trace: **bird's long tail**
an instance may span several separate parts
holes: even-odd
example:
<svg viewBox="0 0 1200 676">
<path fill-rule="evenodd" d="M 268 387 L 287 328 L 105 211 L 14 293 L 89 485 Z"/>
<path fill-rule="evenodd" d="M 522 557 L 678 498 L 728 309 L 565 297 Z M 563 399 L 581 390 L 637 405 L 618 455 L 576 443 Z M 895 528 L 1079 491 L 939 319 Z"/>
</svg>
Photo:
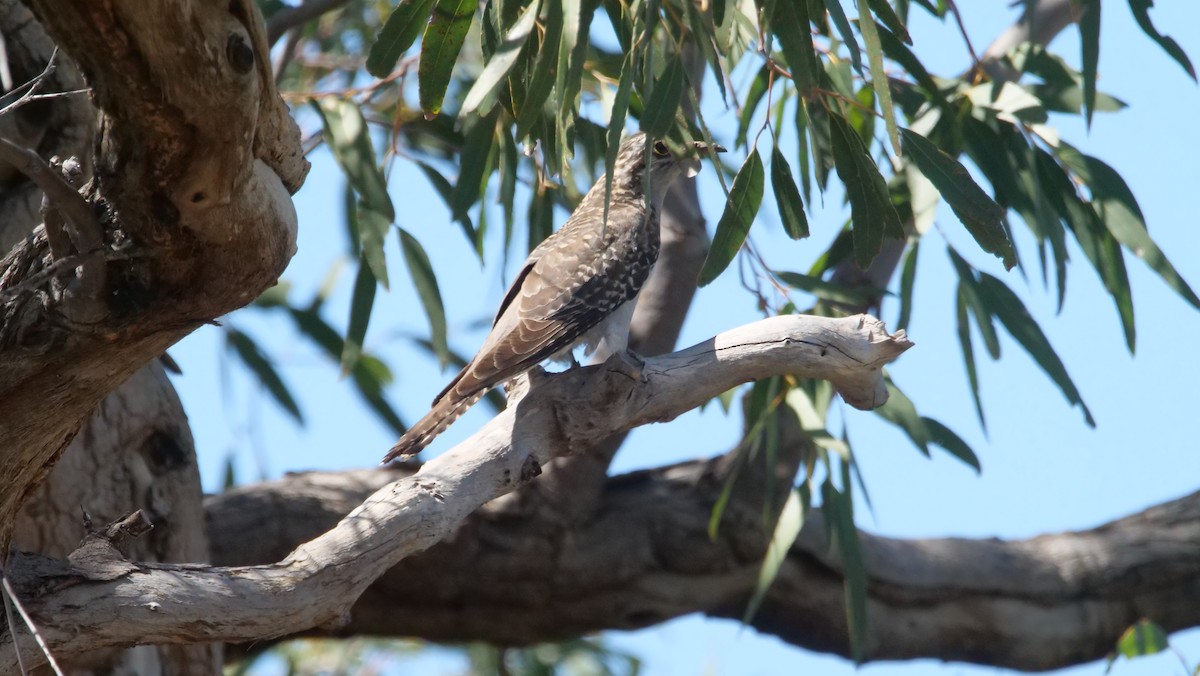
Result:
<svg viewBox="0 0 1200 676">
<path fill-rule="evenodd" d="M 450 393 L 440 398 L 426 415 L 407 430 L 400 439 L 383 458 L 382 463 L 385 464 L 398 458 L 417 454 L 460 417 L 468 409 L 480 400 L 486 392 L 485 390 L 469 395 L 464 398 L 459 398 Z"/>
</svg>

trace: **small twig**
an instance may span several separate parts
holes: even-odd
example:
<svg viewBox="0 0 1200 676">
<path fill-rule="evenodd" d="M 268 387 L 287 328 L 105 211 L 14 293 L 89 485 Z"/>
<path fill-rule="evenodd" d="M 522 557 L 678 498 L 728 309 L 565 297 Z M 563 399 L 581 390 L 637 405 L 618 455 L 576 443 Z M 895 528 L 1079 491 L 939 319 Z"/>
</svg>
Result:
<svg viewBox="0 0 1200 676">
<path fill-rule="evenodd" d="M 267 33 L 268 45 L 272 46 L 290 29 L 317 18 L 348 3 L 348 0 L 307 0 L 298 6 L 285 8 L 274 13 L 267 22 Z"/>
<path fill-rule="evenodd" d="M 93 215 L 89 204 L 63 176 L 32 150 L 22 147 L 6 139 L 0 138 L 0 159 L 12 165 L 37 185 L 62 213 L 66 220 L 77 232 L 73 238 L 77 251 L 84 252 L 98 249 L 101 243 L 100 226 Z"/>
<path fill-rule="evenodd" d="M 978 72 L 982 72 L 982 66 L 979 58 L 973 46 L 967 31 L 960 12 L 954 0 L 947 0 L 947 5 L 954 16 L 958 27 L 963 37 L 970 56 L 972 60 L 973 68 Z"/>
<path fill-rule="evenodd" d="M 17 654 L 19 664 L 23 675 L 27 673 L 21 657 L 15 629 L 13 625 L 11 613 L 14 606 L 45 656 L 54 673 L 58 676 L 65 676 L 63 671 L 56 661 L 47 644 L 36 627 L 32 619 L 25 609 L 16 595 L 7 577 L 0 573 L 0 584 L 3 588 L 7 612 L 9 620 L 9 628 L 13 639 L 14 649 Z"/>
<path fill-rule="evenodd" d="M 15 110 L 28 101 L 56 69 L 55 62 L 59 50 L 56 46 L 42 72 L 27 82 L 13 89 L 0 98 L 0 115 Z"/>
</svg>

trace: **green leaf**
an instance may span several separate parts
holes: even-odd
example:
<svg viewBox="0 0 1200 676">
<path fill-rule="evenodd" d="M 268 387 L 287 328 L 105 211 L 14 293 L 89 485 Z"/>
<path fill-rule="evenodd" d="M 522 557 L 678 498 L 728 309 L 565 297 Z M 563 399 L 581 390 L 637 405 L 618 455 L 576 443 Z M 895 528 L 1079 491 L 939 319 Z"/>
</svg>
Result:
<svg viewBox="0 0 1200 676">
<path fill-rule="evenodd" d="M 929 442 L 939 446 L 961 461 L 975 469 L 976 473 L 980 474 L 982 470 L 980 461 L 969 445 L 950 429 L 938 421 L 927 417 L 920 418 L 929 436 Z"/>
<path fill-rule="evenodd" d="M 861 74 L 865 74 L 862 66 L 860 49 L 855 37 L 850 23 L 841 4 L 841 0 L 825 0 L 825 6 L 833 23 L 849 51 L 851 62 L 855 70 Z M 860 7 L 860 15 L 863 13 Z"/>
<path fill-rule="evenodd" d="M 745 95 L 738 123 L 738 129 L 735 139 L 735 147 L 739 148 L 747 146 L 747 137 L 750 126 L 753 122 L 753 118 L 758 106 L 767 92 L 771 77 L 769 66 L 762 66 Z"/>
<path fill-rule="evenodd" d="M 907 45 L 912 45 L 913 42 L 903 22 L 886 0 L 868 0 L 868 4 L 880 21 L 893 33 Z"/>
<path fill-rule="evenodd" d="M 367 71 L 372 75 L 379 78 L 388 77 L 400 58 L 422 33 L 429 18 L 435 0 L 401 0 L 392 12 L 376 36 L 375 42 L 371 45 L 366 64 Z"/>
<path fill-rule="evenodd" d="M 731 262 L 745 241 L 752 223 L 760 207 L 764 186 L 764 169 L 758 152 L 755 148 L 746 159 L 734 178 L 723 213 L 718 223 L 713 241 L 699 277 L 699 285 L 704 286 L 712 282 Z"/>
<path fill-rule="evenodd" d="M 913 240 L 904 259 L 901 272 L 899 293 L 900 307 L 899 315 L 896 325 L 897 330 L 907 329 L 912 315 L 913 297 L 919 247 L 919 240 Z"/>
<path fill-rule="evenodd" d="M 431 185 L 451 210 L 454 199 L 454 188 L 447 179 L 435 169 L 424 162 L 418 161 L 417 166 L 427 178 Z M 468 241 L 474 245 L 480 240 L 468 214 L 464 211 L 454 219 L 459 223 Z"/>
<path fill-rule="evenodd" d="M 992 359 L 1000 359 L 1000 345 L 992 319 L 992 313 L 983 302 L 978 290 L 978 283 L 974 269 L 951 248 L 948 250 L 960 279 L 960 293 L 975 315 L 980 332 L 984 339 L 985 344 Z"/>
<path fill-rule="evenodd" d="M 391 226 L 391 220 L 360 202 L 356 214 L 361 246 L 360 257 L 365 259 L 375 277 L 385 289 L 389 288 L 389 283 L 384 250 L 384 241 Z"/>
<path fill-rule="evenodd" d="M 843 117 L 831 110 L 828 117 L 830 124 L 830 136 L 837 174 L 845 187 L 854 225 L 853 230 L 854 255 L 859 267 L 865 269 L 879 251 L 885 236 L 904 238 L 903 227 L 889 194 L 886 183 L 875 164 L 868 155 L 860 139 Z"/>
<path fill-rule="evenodd" d="M 974 405 L 982 428 L 986 431 L 987 427 L 981 400 L 979 382 L 970 331 L 968 302 L 964 284 L 960 282 L 956 298 L 956 329 L 972 395 Z"/>
<path fill-rule="evenodd" d="M 1096 82 L 1098 65 L 1101 15 L 1101 0 L 1075 0 L 1073 9 L 1078 12 L 1078 22 L 1081 39 L 1083 87 L 1084 95 L 1083 105 L 1087 124 L 1090 128 L 1096 100 Z"/>
<path fill-rule="evenodd" d="M 453 69 L 474 17 L 477 4 L 474 0 L 436 0 L 432 15 L 424 34 L 421 47 L 418 71 L 419 98 L 421 107 L 429 115 L 439 114 Z"/>
<path fill-rule="evenodd" d="M 922 136 L 905 128 L 902 132 L 905 153 L 934 185 L 982 249 L 1001 258 L 1006 269 L 1011 269 L 1016 263 L 1015 250 L 1003 225 L 1005 209 L 999 205 L 978 186 L 962 164 Z"/>
<path fill-rule="evenodd" d="M 518 59 L 535 24 L 540 6 L 540 0 L 534 0 L 523 12 L 510 29 L 466 95 L 459 113 L 459 117 L 464 117 L 475 111 L 506 77 Z"/>
<path fill-rule="evenodd" d="M 303 424 L 304 420 L 298 405 L 276 370 L 254 341 L 247 335 L 230 327 L 226 332 L 227 343 L 241 360 L 257 377 L 277 403 L 298 422 Z"/>
<path fill-rule="evenodd" d="M 1153 0 L 1129 0 L 1130 8 L 1138 24 L 1146 35 L 1157 42 L 1167 54 L 1179 63 L 1193 80 L 1197 81 L 1197 74 L 1192 64 L 1186 54 L 1176 41 L 1159 33 L 1153 24 L 1149 16 L 1149 11 L 1153 4 Z"/>
<path fill-rule="evenodd" d="M 526 92 L 526 96 L 522 107 L 517 116 L 517 132 L 516 136 L 518 140 L 528 135 L 535 121 L 542 117 L 545 104 L 553 89 L 557 75 L 558 53 L 564 22 L 562 2 L 548 2 L 548 7 L 543 36 L 540 43 L 540 50 Z"/>
<path fill-rule="evenodd" d="M 662 138 L 670 128 L 681 100 L 684 77 L 684 65 L 678 55 L 672 54 L 661 76 L 655 81 L 641 121 L 641 128 L 649 138 L 656 139 Z"/>
<path fill-rule="evenodd" d="M 853 504 L 850 494 L 851 479 L 849 462 L 843 461 L 841 465 L 843 492 L 838 492 L 828 477 L 822 486 L 823 509 L 826 513 L 833 541 L 840 555 L 844 578 L 845 602 L 850 639 L 851 657 L 857 663 L 863 663 L 868 628 L 867 607 L 867 573 L 853 516 Z"/>
<path fill-rule="evenodd" d="M 981 273 L 977 288 L 980 296 L 986 306 L 1058 386 L 1068 401 L 1080 407 L 1089 426 L 1094 427 L 1095 421 L 1060 359 L 1044 334 L 1019 298 L 1000 280 L 986 273 Z"/>
<path fill-rule="evenodd" d="M 363 343 L 371 315 L 377 287 L 376 279 L 365 260 L 361 260 L 353 291 L 347 334 L 343 344 L 340 362 L 342 376 L 349 374 L 362 356 Z"/>
<path fill-rule="evenodd" d="M 481 186 L 484 178 L 491 170 L 490 157 L 496 142 L 496 117 L 500 111 L 494 110 L 487 116 L 476 120 L 464 137 L 462 154 L 460 158 L 461 169 L 451 197 L 450 205 L 453 216 L 457 219 L 465 218 L 468 210 L 481 196 Z M 481 235 L 476 231 L 474 243 L 478 246 Z"/>
<path fill-rule="evenodd" d="M 1159 653 L 1167 649 L 1169 642 L 1165 630 L 1157 624 L 1147 619 L 1142 619 L 1127 629 L 1118 640 L 1117 651 L 1123 656 L 1129 658 Z"/>
<path fill-rule="evenodd" d="M 1178 272 L 1149 235 L 1142 212 L 1130 188 L 1116 170 L 1099 159 L 1081 153 L 1064 142 L 1057 150 L 1059 158 L 1089 186 L 1099 216 L 1110 233 L 1123 245 L 1140 258 L 1162 278 L 1164 282 L 1194 307 L 1200 308 L 1200 299 Z"/>
<path fill-rule="evenodd" d="M 748 604 L 742 620 L 744 624 L 749 624 L 762 602 L 769 587 L 777 576 L 779 569 L 803 526 L 805 514 L 808 506 L 798 490 L 794 490 L 789 493 L 774 529 L 751 599 Z"/>
<path fill-rule="evenodd" d="M 767 0 L 766 8 L 772 30 L 780 44 L 795 84 L 801 96 L 807 98 L 817 88 L 819 80 L 819 65 L 813 45 L 807 3 L 795 0 Z"/>
<path fill-rule="evenodd" d="M 825 281 L 817 277 L 792 272 L 778 271 L 773 273 L 787 285 L 810 293 L 819 298 L 826 301 L 859 307 L 866 305 L 873 299 L 879 298 L 882 294 L 882 290 L 872 287 L 858 287 L 852 288 Z"/>
<path fill-rule="evenodd" d="M 918 413 L 912 401 L 896 387 L 889 377 L 885 379 L 888 394 L 888 398 L 884 405 L 875 409 L 876 413 L 887 421 L 900 428 L 926 457 L 931 457 L 928 446 L 930 439 L 930 434 L 926 427 L 924 420 Z"/>
<path fill-rule="evenodd" d="M 335 158 L 343 169 L 349 181 L 364 202 L 373 210 L 387 218 L 389 222 L 395 219 L 395 212 L 387 190 L 386 180 L 377 163 L 367 124 L 358 105 L 352 101 L 335 97 L 321 97 L 312 103 L 322 120 L 327 142 Z"/>
<path fill-rule="evenodd" d="M 858 9 L 860 16 L 859 27 L 865 41 L 871 75 L 871 83 L 880 105 L 880 112 L 884 119 L 889 139 L 896 156 L 901 153 L 900 141 L 888 79 L 884 70 L 882 47 L 875 23 L 871 16 L 868 6 L 868 0 L 858 0 Z"/>
<path fill-rule="evenodd" d="M 437 280 L 427 255 L 417 239 L 405 230 L 400 228 L 402 251 L 419 297 L 430 323 L 430 338 L 440 361 L 443 365 L 448 361 L 447 331 L 445 311 Z"/>
<path fill-rule="evenodd" d="M 613 101 L 607 133 L 605 184 L 604 223 L 607 224 L 615 164 L 627 117 L 633 81 L 636 76 L 635 57 L 632 52 L 625 55 L 619 77 L 617 90 Z"/>
<path fill-rule="evenodd" d="M 786 233 L 793 239 L 802 239 L 809 236 L 809 227 L 800 194 L 788 163 L 776 145 L 772 150 L 771 171 L 771 181 L 781 220 Z"/>
</svg>

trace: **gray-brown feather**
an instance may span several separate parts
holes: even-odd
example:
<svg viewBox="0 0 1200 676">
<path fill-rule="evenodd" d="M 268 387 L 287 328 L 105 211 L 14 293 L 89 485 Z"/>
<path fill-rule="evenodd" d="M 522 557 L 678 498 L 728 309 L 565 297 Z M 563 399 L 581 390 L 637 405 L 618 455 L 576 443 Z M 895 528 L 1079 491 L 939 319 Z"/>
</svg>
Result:
<svg viewBox="0 0 1200 676">
<path fill-rule="evenodd" d="M 647 155 L 644 136 L 639 133 L 625 140 L 618 152 L 606 223 L 605 216 L 606 187 L 602 177 L 591 189 L 562 228 L 535 248 L 505 295 L 492 329 L 476 356 L 435 399 L 434 408 L 397 443 L 387 459 L 419 451 L 489 390 L 576 344 L 617 309 L 634 299 L 649 275 L 659 253 L 659 212 L 662 194 L 678 172 L 673 157 L 651 156 L 653 178 L 661 182 L 651 186 L 655 199 L 647 200 L 644 193 Z"/>
</svg>

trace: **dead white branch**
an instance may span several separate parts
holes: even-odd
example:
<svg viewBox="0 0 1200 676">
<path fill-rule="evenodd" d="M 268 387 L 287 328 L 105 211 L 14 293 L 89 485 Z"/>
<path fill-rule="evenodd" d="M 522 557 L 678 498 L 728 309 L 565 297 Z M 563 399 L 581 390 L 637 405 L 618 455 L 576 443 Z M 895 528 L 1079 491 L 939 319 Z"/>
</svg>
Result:
<svg viewBox="0 0 1200 676">
<path fill-rule="evenodd" d="M 764 320 L 717 336 L 687 350 L 648 360 L 637 370 L 618 359 L 597 366 L 538 377 L 530 394 L 495 418 L 474 436 L 424 465 L 419 472 L 381 488 L 331 530 L 271 565 L 221 568 L 195 565 L 132 564 L 128 573 L 96 579 L 64 562 L 29 556 L 14 557 L 8 570 L 53 651 L 67 653 L 140 643 L 235 642 L 274 637 L 346 621 L 349 608 L 368 585 L 403 558 L 426 549 L 451 533 L 477 508 L 534 477 L 555 454 L 583 449 L 610 435 L 645 423 L 671 419 L 737 384 L 774 375 L 791 374 L 830 380 L 851 404 L 863 408 L 882 404 L 887 397 L 880 370 L 912 345 L 902 334 L 889 335 L 879 320 L 864 316 L 836 319 L 792 315 Z M 16 656 L 10 643 L 0 645 L 0 674 L 16 668 Z"/>
</svg>

